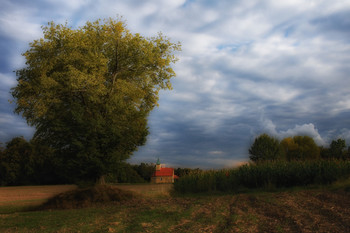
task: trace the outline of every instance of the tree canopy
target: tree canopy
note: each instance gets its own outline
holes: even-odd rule
[[[262,134],[256,138],[253,144],[249,150],[250,158],[252,161],[256,162],[270,160],[275,160],[280,159],[282,155],[281,152],[280,148],[280,144],[278,140],[266,134]]]
[[[283,149],[287,159],[290,160],[299,160],[318,159],[320,156],[320,150],[319,148],[311,137],[307,136],[296,136],[292,137],[289,137],[282,140],[281,143]]]
[[[75,179],[94,180],[112,171],[121,162],[128,158],[137,148],[145,143],[148,132],[147,123],[147,118],[151,110],[158,104],[159,90],[164,89],[171,89],[170,79],[176,75],[170,65],[177,60],[173,52],[180,50],[180,44],[171,42],[160,33],[157,37],[146,38],[138,34],[132,34],[126,27],[125,23],[120,20],[107,19],[103,21],[87,22],[85,26],[75,29],[60,24],[50,23],[42,29],[44,37],[30,43],[30,49],[23,54],[26,60],[26,67],[16,71],[18,84],[11,92],[17,104],[15,112],[24,116],[29,124],[37,129],[33,139],[46,143],[55,149],[56,153],[64,163],[67,175]]]
[[[332,141],[330,145],[329,150],[330,157],[337,158],[337,159],[341,158],[346,157],[346,153],[345,148],[346,150],[346,144],[344,139],[338,138],[340,139],[334,140]]]
[[[287,137],[280,141],[266,134],[262,134],[256,138],[249,150],[250,158],[253,162],[267,161],[278,160],[286,160],[290,161],[295,160],[315,160],[321,158],[320,152],[321,148],[316,145],[315,141],[311,137],[307,136],[301,136]],[[336,142],[332,142],[331,149],[333,144],[334,150],[338,150],[346,156],[347,154],[345,151],[341,152],[345,147],[345,140],[340,140],[340,139]],[[328,149],[322,149],[324,154],[328,154]],[[327,155],[325,155],[321,157],[326,159]]]

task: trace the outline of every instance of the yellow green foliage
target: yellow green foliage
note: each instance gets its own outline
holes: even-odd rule
[[[170,65],[175,62],[176,58],[173,53],[180,49],[180,45],[172,43],[161,34],[151,38],[146,38],[138,34],[132,34],[121,20],[107,19],[103,21],[87,22],[84,26],[74,30],[66,25],[56,24],[52,22],[42,28],[44,37],[30,43],[30,48],[23,54],[26,60],[26,67],[17,71],[18,85],[12,90],[12,94],[16,101],[17,106],[15,111],[24,116],[29,124],[36,127],[35,138],[41,139],[69,158],[75,157],[89,164],[76,166],[81,162],[73,161],[70,169],[83,169],[87,166],[92,169],[84,172],[85,175],[92,174],[102,175],[118,162],[127,158],[140,145],[144,144],[148,133],[147,124],[147,117],[149,113],[158,103],[158,94],[160,89],[171,89],[170,79],[176,75]]]
[[[280,143],[282,147],[287,159],[290,160],[295,160],[316,159],[320,158],[320,152],[319,148],[311,137],[307,136],[296,136],[292,137],[288,137],[284,139]]]

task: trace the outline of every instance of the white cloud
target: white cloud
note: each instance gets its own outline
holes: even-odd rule
[[[270,119],[262,118],[261,117],[260,122],[261,126],[265,132],[274,136],[278,136],[279,133],[278,133],[276,129],[276,126]]]
[[[176,90],[174,90],[170,93],[168,93],[169,97],[173,101],[179,101],[189,103],[195,103],[199,101],[200,99],[195,93],[185,92],[180,92]]]
[[[6,125],[10,124],[14,122],[13,116],[10,114],[0,114],[0,124]]]
[[[308,123],[310,124],[297,125],[296,124],[294,128],[283,131],[282,130],[279,134],[284,137],[288,137],[292,136],[299,135],[303,136],[304,135],[312,137],[318,145],[325,145],[325,141],[322,138],[318,131],[312,123]]]
[[[3,127],[0,127],[0,141],[6,142],[7,141],[14,137],[19,136],[23,136],[27,139],[29,140],[32,136],[34,132],[34,128],[28,127],[24,120],[22,119],[18,116],[14,117],[13,114],[7,113],[0,113],[0,125]]]
[[[350,146],[350,129],[346,128],[342,128],[338,134],[333,137],[329,142],[330,144],[331,140],[337,140],[339,138],[344,139],[346,142],[347,146]]]
[[[349,100],[350,96],[348,95],[344,95],[344,98],[338,101],[334,107],[333,109],[333,113],[336,114],[350,109],[350,98]]]
[[[206,158],[201,161],[201,162],[206,164],[210,164],[211,165],[206,168],[232,168],[240,166],[247,163],[247,161],[245,160],[232,159],[224,158]]]
[[[37,22],[34,15],[37,13],[34,8],[29,8],[23,9],[14,4],[9,2],[10,1],[6,1],[2,3],[4,8],[0,12],[1,12],[0,19],[0,33],[4,36],[11,38],[15,40],[27,42],[38,38],[41,34],[41,22]]]
[[[285,130],[277,130],[277,126],[272,122],[272,120],[262,117],[260,120],[261,126],[264,132],[268,133],[277,138],[282,139],[287,137],[300,136],[308,136],[313,138],[316,144],[321,145],[326,145],[325,141],[319,133],[317,129],[314,124],[311,123],[307,124],[299,125],[297,124],[292,128]]]
[[[187,54],[191,54],[195,57],[199,56],[205,56],[207,60],[211,58],[209,54],[215,53],[217,45],[219,44],[221,40],[215,36],[209,34],[199,33],[189,33],[188,32],[187,37],[182,44],[182,48],[185,53]]]
[[[220,151],[209,151],[208,153],[212,155],[221,155],[225,153],[226,152]]]
[[[277,102],[287,102],[293,100],[299,93],[298,89],[293,89],[293,87],[283,87],[280,83],[264,82],[257,82],[246,80],[242,80],[239,85],[241,91],[250,95],[261,99],[261,101],[266,100],[271,100]]]
[[[45,0],[50,3],[54,6],[59,8],[63,8],[70,13],[75,10],[79,9],[79,8],[83,7],[93,1],[87,0],[73,0],[75,1],[67,0],[62,0],[58,2],[54,0]]]
[[[13,76],[13,75],[8,74],[0,73],[0,87],[1,87],[0,89],[8,89],[14,87],[16,84],[17,83],[14,77]]]

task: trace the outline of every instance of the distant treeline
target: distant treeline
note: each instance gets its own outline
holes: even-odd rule
[[[37,141],[33,140],[28,141],[21,137],[15,137],[4,145],[0,144],[0,186],[31,185],[65,184],[71,183],[73,182],[65,172],[68,165],[57,156],[56,157],[53,149]],[[155,170],[155,164],[151,163],[142,163],[138,165],[133,165],[125,162],[121,162],[115,166],[115,171],[110,173],[105,177],[105,181],[111,183],[141,183],[150,182],[151,177]],[[181,177],[188,174],[193,171],[197,171],[200,169],[178,168],[175,170],[175,174]]]
[[[31,185],[54,184],[58,184],[65,183],[65,178],[63,174],[60,174],[59,167],[59,160],[54,157],[52,149],[40,143],[33,141],[28,142],[23,137],[17,137],[6,143],[5,147],[1,147],[0,152],[0,185]]]
[[[250,158],[251,162],[237,168],[216,170],[191,172],[176,182],[174,187],[176,191],[182,193],[205,192],[215,191],[226,192],[238,192],[245,189],[268,188],[278,188],[311,185],[318,185],[329,184],[338,180],[350,178],[350,148],[346,148],[346,144],[344,139],[333,140],[328,147],[319,147],[310,136],[301,136],[287,137],[280,141],[273,137],[266,134],[262,134],[256,138],[249,150]]]
[[[39,142],[33,140],[27,141],[22,137],[15,137],[3,146],[0,143],[0,186],[28,185],[66,184],[75,182],[66,174],[66,170],[69,165],[56,156],[53,149]],[[154,164],[141,163],[140,165],[131,165],[122,161],[116,166],[115,171],[106,176],[105,181],[113,183],[136,183],[149,182],[155,168]]]
[[[122,162],[118,167],[114,173],[110,173],[106,178],[107,183],[141,183],[150,182],[152,174],[154,173],[155,169],[155,164],[149,163],[142,163],[138,165],[133,165],[128,163]]]
[[[287,137],[280,141],[273,137],[266,134],[262,134],[256,138],[249,150],[250,159],[255,162],[267,161],[284,160],[288,161],[301,160],[333,159],[343,159],[345,160],[350,158],[350,146],[347,149],[345,139],[340,138],[332,141],[328,147],[318,146],[312,138],[308,136],[301,136]]]

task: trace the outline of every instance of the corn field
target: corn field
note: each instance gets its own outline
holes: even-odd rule
[[[315,160],[313,161],[279,161],[254,164],[248,164],[232,169],[213,170],[203,171],[195,171],[179,179],[174,185],[175,191],[182,193],[192,193],[216,191],[227,192],[236,192],[243,189],[274,188],[278,188],[298,186],[329,184],[337,180],[350,177],[350,160]]]

